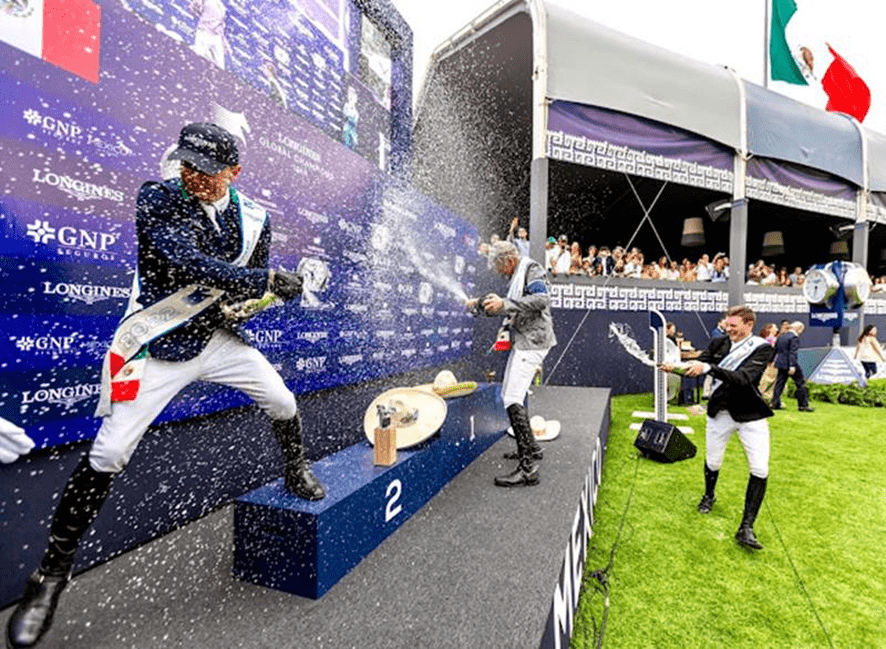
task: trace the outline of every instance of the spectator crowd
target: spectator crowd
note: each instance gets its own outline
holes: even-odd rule
[[[591,245],[583,249],[578,241],[571,241],[562,233],[558,238],[550,237],[546,240],[544,266],[552,277],[584,276],[589,277],[620,277],[691,282],[726,282],[730,275],[730,259],[723,251],[712,256],[702,252],[696,260],[684,257],[680,262],[663,254],[656,260],[647,260],[639,247],[625,248],[621,246],[612,247]],[[792,272],[785,266],[778,266],[759,259],[745,270],[746,285],[798,287],[805,282],[805,274],[802,268],[796,265]],[[515,217],[506,238],[516,245],[521,254],[527,255],[529,250],[528,231],[519,225]],[[886,275],[873,278],[873,292],[886,292]],[[480,242],[479,253],[484,256],[488,255],[489,245],[501,238],[494,233],[488,242]]]

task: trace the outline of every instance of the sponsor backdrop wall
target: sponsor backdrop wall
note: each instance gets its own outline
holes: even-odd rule
[[[178,174],[175,164],[166,161],[183,123],[214,120],[237,135],[244,169],[236,187],[268,210],[273,224],[272,264],[302,270],[313,293],[298,303],[271,308],[246,325],[253,343],[266,354],[298,394],[460,360],[471,354],[472,324],[461,306],[460,291],[473,292],[478,273],[476,228],[397,182],[389,172],[392,146],[403,148],[401,119],[394,109],[400,95],[404,36],[386,32],[348,0],[239,3],[169,1],[94,4],[88,0],[49,0],[0,17],[0,162],[0,416],[24,426],[40,448],[93,437],[100,422],[92,417],[97,398],[101,360],[128,299],[136,257],[133,201],[143,181]],[[161,421],[206,414],[245,403],[245,397],[226,389],[197,385],[184,392],[161,417]],[[81,40],[60,52],[51,45],[70,41],[73,31]]]

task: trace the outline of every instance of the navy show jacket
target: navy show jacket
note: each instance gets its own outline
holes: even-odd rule
[[[232,263],[241,254],[243,237],[239,200],[234,193],[226,210],[217,216],[221,232],[216,230],[197,198],[186,193],[180,180],[175,178],[161,183],[151,181],[143,184],[138,193],[136,223],[138,242],[138,277],[140,294],[137,301],[144,308],[193,283],[225,290],[228,294],[222,300],[231,301],[262,297],[268,285],[268,263],[271,234],[270,220],[266,218],[259,240],[247,264],[241,267]],[[185,323],[151,342],[149,348],[151,356],[162,360],[183,361],[193,358],[202,351],[217,328],[226,327],[242,338],[237,329],[222,313],[218,302]]]

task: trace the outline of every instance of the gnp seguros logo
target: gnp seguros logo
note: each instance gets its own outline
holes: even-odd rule
[[[85,128],[76,122],[69,113],[63,113],[61,117],[39,112],[40,111],[30,108],[23,111],[23,118],[30,126],[39,128],[41,133],[45,136],[79,145],[86,144],[101,154],[110,157],[128,157],[134,155],[134,151],[130,148],[118,137],[113,142],[111,138],[96,135],[97,128]]]
[[[279,329],[259,329],[252,331],[246,329],[245,334],[251,343],[259,349],[267,349],[280,346],[285,342],[284,331]]]
[[[71,226],[54,227],[48,220],[35,219],[33,223],[27,224],[26,236],[31,238],[37,245],[50,245],[55,241],[58,254],[85,258],[110,260],[116,258],[116,253],[111,249],[118,243],[118,235],[114,233],[79,228]]]
[[[298,372],[313,373],[320,373],[326,371],[326,356],[319,356],[317,357],[299,358],[296,363],[296,368]]]
[[[74,343],[79,334],[73,333],[67,336],[39,335],[11,336],[9,338],[15,345],[18,350],[34,355],[43,354],[49,354],[55,356],[70,353],[75,351]]]

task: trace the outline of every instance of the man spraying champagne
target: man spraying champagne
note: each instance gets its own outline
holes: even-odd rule
[[[241,335],[235,320],[225,315],[222,304],[255,300],[244,315],[272,298],[291,301],[302,293],[302,277],[296,273],[268,268],[271,227],[266,211],[230,187],[241,171],[235,137],[214,123],[197,123],[184,126],[170,159],[182,161],[180,178],[143,184],[137,199],[138,264],[130,302],[104,363],[101,398],[96,414],[105,418],[88,453],[76,467],[61,496],[50,529],[48,546],[39,568],[29,577],[23,597],[7,623],[7,645],[12,649],[34,647],[49,630],[60,596],[69,581],[77,547],[109,494],[114,476],[123,471],[148,427],[180,390],[196,380],[218,383],[245,391],[269,416],[283,455],[286,490],[311,501],[323,498],[326,492],[306,462],[301,421],[294,396],[270,362]]]
[[[556,343],[550,309],[550,291],[546,273],[541,265],[528,257],[521,257],[516,247],[510,242],[498,241],[490,247],[490,264],[500,275],[510,278],[508,293],[504,298],[494,294],[466,301],[466,307],[474,313],[482,313],[491,317],[504,314],[504,321],[494,348],[500,351],[510,350],[502,384],[502,399],[512,426],[517,446],[517,454],[507,454],[506,458],[519,460],[515,471],[494,479],[497,486],[508,487],[539,484],[538,463],[544,455],[532,432],[529,416],[524,402],[533,379],[549,351]]]
[[[774,355],[772,346],[753,332],[755,315],[748,306],[733,306],[727,312],[725,322],[726,336],[712,339],[707,349],[701,352],[697,358],[685,364],[685,375],[693,378],[707,373],[713,379],[711,396],[708,403],[705,440],[706,450],[704,470],[705,492],[697,507],[700,513],[708,515],[716,501],[715,489],[728,442],[733,432],[738,433],[747,457],[750,473],[746,491],[743,517],[735,536],[738,543],[748,548],[758,550],[763,547],[756,537],[753,526],[765,495],[769,471],[770,435],[767,418],[774,414],[759,393],[760,378]],[[660,368],[666,372],[673,371],[674,365],[665,362]]]

